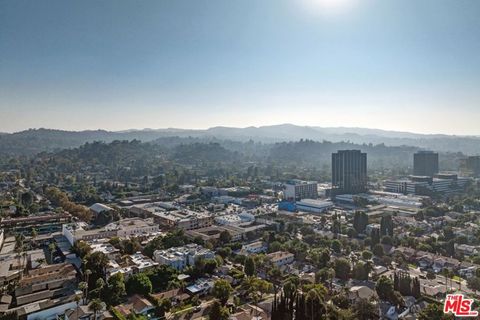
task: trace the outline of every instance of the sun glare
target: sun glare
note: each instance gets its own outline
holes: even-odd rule
[[[303,1],[306,5],[308,9],[318,11],[337,11],[347,9],[351,7],[357,1],[355,0],[303,0]]]

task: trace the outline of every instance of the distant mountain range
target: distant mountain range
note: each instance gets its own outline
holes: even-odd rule
[[[220,140],[246,141],[251,140],[264,143],[273,143],[287,141],[296,141],[303,139],[337,142],[346,141],[358,144],[384,144],[388,146],[411,146],[443,152],[461,152],[468,155],[480,154],[480,136],[463,136],[432,134],[432,135],[374,129],[341,127],[330,128],[307,126],[299,126],[291,124],[281,124],[269,126],[238,128],[230,127],[214,127],[204,130],[178,129],[174,128],[158,129],[129,130],[112,132],[103,130],[69,131],[46,129],[34,129],[8,134],[0,133],[0,153],[7,155],[30,155],[44,151],[51,151],[79,146],[87,142],[98,141],[110,142],[116,140],[130,140],[153,141],[160,138],[171,137],[185,138],[189,137],[207,141]]]

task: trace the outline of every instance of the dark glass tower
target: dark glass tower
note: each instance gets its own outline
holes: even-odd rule
[[[359,150],[339,150],[338,152],[332,154],[332,190],[334,194],[339,194],[352,193],[352,194],[365,192],[367,189],[367,154],[363,153]]]
[[[413,174],[416,176],[427,176],[432,177],[439,172],[439,166],[438,153],[431,151],[420,151],[414,154],[414,170]]]

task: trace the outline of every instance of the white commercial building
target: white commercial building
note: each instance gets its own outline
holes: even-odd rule
[[[94,241],[114,237],[118,237],[125,238],[129,237],[146,236],[159,232],[159,228],[158,224],[155,224],[152,219],[128,218],[109,224],[103,228],[93,229],[88,229],[88,225],[84,223],[64,224],[62,227],[62,234],[69,242],[72,246],[77,241],[81,240],[86,241]]]
[[[296,202],[296,206],[297,210],[302,211],[314,213],[321,213],[326,211],[334,205],[333,202],[329,201],[322,200],[308,199],[303,199],[305,200],[298,201]]]
[[[215,253],[208,249],[206,249],[199,245],[195,244],[190,244],[185,246],[179,247],[170,248],[165,250],[156,250],[154,253],[154,257],[155,261],[162,265],[168,265],[175,269],[180,271],[189,266],[193,266],[198,259],[215,259]]]
[[[317,182],[296,180],[292,180],[285,184],[284,197],[285,200],[293,201],[303,199],[314,199],[318,198],[318,186]]]

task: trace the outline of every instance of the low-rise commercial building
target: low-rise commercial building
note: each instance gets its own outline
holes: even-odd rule
[[[333,202],[324,200],[306,199],[299,201],[296,202],[296,209],[300,211],[315,213],[321,213],[326,211],[332,207],[334,206]]]
[[[65,224],[62,228],[62,235],[69,241],[72,246],[78,240],[86,241],[94,241],[96,240],[114,237],[126,238],[130,237],[147,236],[159,232],[159,226],[151,219],[128,218],[109,224],[103,228],[92,229],[88,229],[88,225],[83,223],[71,224]]]
[[[196,229],[210,226],[213,224],[214,220],[213,216],[208,212],[198,212],[174,206],[173,204],[160,202],[156,202],[154,203],[150,203],[132,206],[130,210],[132,213],[144,216],[148,216],[153,218],[155,222],[163,226],[171,228],[180,228],[186,230]]]

